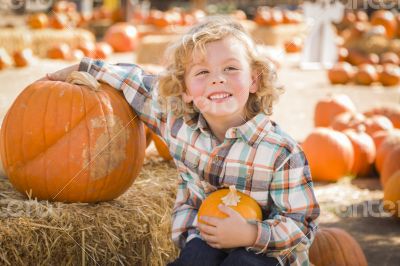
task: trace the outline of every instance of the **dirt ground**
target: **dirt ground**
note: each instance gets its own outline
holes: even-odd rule
[[[357,239],[364,251],[370,265],[399,265],[400,259],[400,221],[386,215],[381,209],[380,201],[383,195],[377,177],[352,180],[346,179],[334,184],[315,184],[315,191],[322,208],[320,226],[339,227],[344,229]],[[400,104],[400,88],[383,88],[379,86],[366,87],[358,86],[332,86],[328,83],[325,71],[321,70],[310,70],[306,71],[300,70],[297,66],[299,59],[298,55],[288,56],[278,50],[274,50],[276,57],[281,64],[278,74],[279,80],[286,88],[286,92],[281,97],[275,108],[273,118],[289,133],[301,142],[313,128],[313,111],[316,101],[329,93],[347,93],[355,103],[358,109],[362,111],[376,105],[389,103]],[[70,64],[65,62],[48,60],[38,60],[29,67],[18,69],[9,69],[0,71],[0,122],[15,98],[23,88],[46,73],[54,71]],[[120,54],[113,57],[109,62],[134,62],[134,55],[128,54]]]

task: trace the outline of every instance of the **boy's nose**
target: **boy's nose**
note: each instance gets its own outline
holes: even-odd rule
[[[212,84],[214,85],[218,83],[222,84],[225,82],[222,80],[218,82],[217,81],[213,81]]]

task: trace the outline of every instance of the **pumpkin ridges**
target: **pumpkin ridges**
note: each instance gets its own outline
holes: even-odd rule
[[[347,251],[342,249],[340,244],[335,237],[334,233],[337,233],[337,231],[333,228],[332,227],[331,231],[326,232],[325,237],[326,238],[331,240],[327,241],[330,245],[330,248],[327,250],[339,250],[342,252],[335,252],[333,259],[334,259],[338,266],[339,265],[348,266],[346,265],[345,256],[343,255],[343,251]]]

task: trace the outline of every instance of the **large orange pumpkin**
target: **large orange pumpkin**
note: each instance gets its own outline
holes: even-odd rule
[[[387,156],[393,148],[400,145],[400,130],[392,130],[388,136],[384,139],[379,148],[377,151],[375,166],[378,172],[381,173],[383,166],[385,160]]]
[[[305,153],[309,163],[313,180],[320,181],[336,181],[342,177],[350,173],[353,166],[354,158],[354,150],[351,142],[347,136],[341,132],[328,128],[315,128],[302,144]]]
[[[314,123],[316,127],[329,127],[332,122],[335,116],[341,113],[348,112],[346,111],[355,112],[356,108],[352,101],[347,95],[343,94],[338,94],[336,95],[331,95],[323,98],[318,101],[315,107],[314,116]]]
[[[369,110],[364,113],[367,116],[369,116],[377,114],[378,115],[383,115],[389,118],[395,128],[400,128],[400,107],[399,105],[395,105],[393,106],[382,106],[373,108]]]
[[[365,128],[360,127],[356,130],[350,129],[343,131],[350,140],[353,146],[354,152],[354,161],[351,173],[357,176],[365,176],[371,173],[373,164],[375,160],[376,154],[375,145],[372,138],[365,132]]]
[[[313,265],[320,266],[367,266],[367,262],[364,254],[361,248],[355,239],[344,230],[337,228],[320,228],[317,232],[314,241],[310,248],[309,255],[310,260]]]
[[[114,199],[128,189],[140,171],[144,158],[145,142],[143,125],[133,112],[121,94],[107,85],[101,85],[87,73],[81,72],[73,72],[70,77],[71,81],[87,85],[75,85],[68,82],[52,81],[38,81],[27,87],[17,98],[7,113],[2,124],[0,140],[0,151],[4,169],[14,187],[22,193],[30,193],[34,198],[67,202],[94,202]]]
[[[124,22],[120,22],[115,24],[108,29],[105,35],[104,40],[111,45],[116,52],[126,52],[135,50],[138,44],[138,32],[135,26]]]
[[[167,145],[165,141],[155,133],[152,133],[152,139],[154,142],[154,143],[159,155],[165,160],[170,161],[168,160],[172,160],[172,157],[170,153]]]
[[[199,222],[205,222],[199,218],[205,216],[215,217],[220,218],[225,218],[228,216],[219,210],[218,205],[223,204],[227,206],[240,213],[245,219],[251,220],[255,220],[262,221],[262,212],[260,207],[254,199],[247,195],[243,193],[236,190],[235,186],[230,186],[228,190],[227,188],[218,190],[210,194],[202,203],[200,207],[198,212]]]
[[[391,212],[399,218],[400,218],[400,212],[399,214],[400,206],[400,171],[398,171],[395,173],[388,179],[384,188],[384,207],[386,210]]]
[[[396,145],[398,146],[393,147],[387,155],[382,166],[382,169],[380,177],[381,184],[384,188],[386,185],[386,183],[391,176],[398,171],[400,171],[400,145]]]

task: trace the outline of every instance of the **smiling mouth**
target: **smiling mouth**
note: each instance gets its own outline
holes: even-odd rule
[[[214,101],[218,101],[226,99],[231,97],[232,95],[233,94],[225,93],[217,93],[213,94],[209,96],[208,97],[209,100]]]

